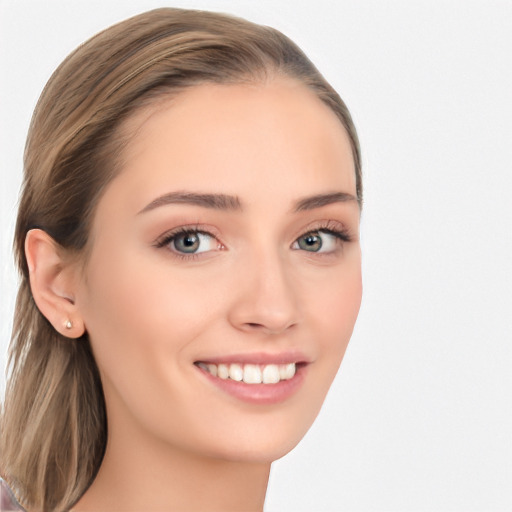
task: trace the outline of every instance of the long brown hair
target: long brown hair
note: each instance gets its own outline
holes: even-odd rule
[[[362,201],[360,152],[355,128],[345,104],[299,48],[279,31],[232,17],[209,12],[164,8],[138,15],[99,33],[69,55],[51,77],[38,102],[29,131],[25,153],[23,185],[15,233],[14,250],[21,277],[9,354],[10,372],[1,422],[0,469],[26,507],[36,510],[66,511],[85,491],[97,473],[104,453],[107,435],[106,411],[99,374],[86,332],[79,340],[69,340],[57,332],[37,308],[31,294],[24,243],[27,232],[36,227],[45,230],[65,250],[80,255],[86,253],[89,228],[96,204],[106,186],[120,168],[120,156],[127,139],[120,126],[130,115],[157,99],[201,83],[234,83],[263,81],[275,75],[284,75],[301,81],[335,112],[350,137],[355,165],[357,198]]]

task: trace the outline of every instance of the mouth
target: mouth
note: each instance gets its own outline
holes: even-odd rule
[[[197,366],[207,372],[214,377],[224,380],[230,380],[251,385],[260,384],[276,384],[283,381],[292,379],[296,375],[297,366],[301,363],[273,364],[264,364],[222,363],[218,364],[201,362],[195,362]]]
[[[216,360],[212,361],[195,361],[195,365],[207,382],[223,392],[228,394],[239,400],[254,404],[274,404],[279,403],[289,398],[299,390],[304,380],[309,363],[296,361],[296,362],[281,360],[266,363],[253,357],[251,361],[243,361],[243,358],[227,361]]]

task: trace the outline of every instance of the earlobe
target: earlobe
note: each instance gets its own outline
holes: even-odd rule
[[[40,229],[32,229],[27,234],[25,241],[25,251],[29,272],[30,286],[35,303],[40,311],[59,333],[69,338],[78,338],[84,333],[85,329],[83,321],[75,303],[75,281],[74,266],[63,257],[63,249],[46,232]]]

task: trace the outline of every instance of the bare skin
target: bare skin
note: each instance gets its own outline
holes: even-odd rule
[[[173,449],[164,443],[142,444],[137,443],[137,449],[125,449],[132,444],[132,439],[144,439],[144,437],[127,429],[123,432],[114,432],[110,439],[109,452],[92,487],[74,508],[72,512],[91,511],[161,511],[262,512],[270,469],[270,463],[253,463],[218,460]]]
[[[109,184],[98,205],[91,234],[92,245],[86,267],[68,265],[60,275],[55,294],[67,300],[50,302],[37,295],[37,275],[52,276],[43,268],[58,261],[44,233],[33,230],[26,240],[35,298],[41,311],[68,337],[78,337],[87,329],[102,379],[109,426],[107,451],[95,481],[75,506],[74,512],[124,511],[262,511],[271,462],[289,452],[305,434],[316,417],[344,355],[358,312],[362,294],[359,236],[359,206],[356,200],[354,166],[348,137],[334,113],[301,84],[279,77],[265,85],[199,85],[153,110],[138,113],[128,123],[137,129],[125,154],[123,171]],[[224,362],[252,363],[257,360],[262,369],[289,362],[297,373],[285,384],[244,384],[214,376],[206,363],[219,371]],[[64,328],[67,317],[74,323],[71,329]]]

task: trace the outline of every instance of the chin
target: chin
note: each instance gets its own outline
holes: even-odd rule
[[[281,458],[294,449],[303,438],[311,426],[318,412],[312,417],[304,418],[298,418],[290,415],[278,417],[271,415],[267,417],[262,417],[248,425],[246,421],[235,422],[230,429],[224,427],[221,435],[215,435],[207,441],[213,449],[209,450],[203,445],[213,458],[227,460],[235,462],[264,463],[270,463]]]
[[[217,450],[212,454],[213,458],[232,462],[243,463],[269,464],[281,458],[295,448],[302,438],[296,439],[288,439],[281,442],[274,440],[269,440],[266,442],[245,444],[241,445],[232,446],[225,450],[221,451]]]

